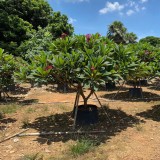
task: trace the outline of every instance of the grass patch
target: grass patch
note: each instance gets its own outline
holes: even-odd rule
[[[50,111],[49,110],[47,106],[46,105],[43,110],[44,110],[44,112]]]
[[[0,105],[0,113],[3,114],[9,114],[14,113],[21,107],[19,105],[15,104],[11,104],[9,105]]]
[[[25,116],[22,120],[23,127],[28,127],[30,122],[30,120],[28,116]]]
[[[76,144],[70,147],[71,153],[74,157],[76,157],[84,154],[88,152],[90,151],[88,150],[94,149],[92,148],[96,145],[95,144],[92,140],[88,139],[84,138],[86,139],[81,139],[76,142]]]
[[[29,107],[26,111],[26,113],[33,113],[37,110],[35,109],[30,107],[30,109]]]
[[[68,106],[65,104],[57,104],[57,106],[55,106],[63,111],[68,111]]]
[[[21,158],[18,160],[43,160],[43,155],[39,155],[39,153],[34,153],[36,154],[31,154],[25,155]]]
[[[143,126],[139,124],[136,124],[135,126],[137,131],[142,131],[143,130]]]
[[[4,118],[5,117],[4,113],[0,112],[0,120]]]

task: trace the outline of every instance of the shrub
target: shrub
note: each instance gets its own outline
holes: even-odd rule
[[[13,74],[16,66],[14,57],[11,55],[4,53],[4,50],[0,48],[0,97],[1,99],[1,94],[4,93],[5,93],[9,86],[14,84],[14,81]]]

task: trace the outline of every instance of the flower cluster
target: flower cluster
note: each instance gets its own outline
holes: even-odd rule
[[[91,38],[92,35],[91,34],[87,34],[86,37],[87,42],[89,42]]]
[[[47,67],[46,65],[45,71],[47,71],[53,69],[53,66],[52,65],[48,65]]]
[[[95,67],[93,65],[91,68],[92,73],[95,69]]]
[[[145,50],[144,54],[147,55],[151,54],[153,52],[151,52],[147,50]]]
[[[69,36],[65,33],[62,33],[61,36],[62,40],[63,39],[67,36]]]

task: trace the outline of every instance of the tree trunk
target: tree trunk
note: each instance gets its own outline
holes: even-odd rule
[[[84,98],[84,107],[87,107],[87,103],[88,99],[86,98]]]

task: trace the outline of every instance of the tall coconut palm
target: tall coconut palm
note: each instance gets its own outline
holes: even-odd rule
[[[118,21],[114,21],[110,26],[109,24],[107,35],[108,38],[113,40],[114,41],[119,44],[120,43],[127,43],[126,38],[125,40],[125,35],[127,32],[127,28],[125,28],[122,22]]]
[[[129,42],[127,43],[136,43],[137,37],[137,35],[132,32],[128,33],[126,33],[125,38],[126,36],[126,40]]]

